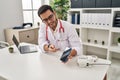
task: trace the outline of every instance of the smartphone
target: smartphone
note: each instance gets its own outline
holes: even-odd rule
[[[67,50],[63,52],[63,53],[60,59],[62,62],[67,62],[68,60],[68,56],[69,56],[72,49],[71,48]]]

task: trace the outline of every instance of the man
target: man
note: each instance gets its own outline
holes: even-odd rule
[[[73,25],[65,21],[58,19],[56,14],[54,10],[53,12],[53,9],[48,5],[44,5],[40,7],[38,11],[38,15],[41,19],[43,23],[44,24],[41,24],[39,31],[39,37],[38,41],[40,48],[42,51],[43,52],[56,52],[58,50],[65,50],[66,47],[72,48],[69,58],[71,58],[76,55],[78,54],[82,54],[82,47],[80,41],[80,39],[79,39],[74,27],[72,26]]]

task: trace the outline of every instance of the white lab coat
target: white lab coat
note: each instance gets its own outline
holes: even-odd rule
[[[78,36],[76,30],[75,32],[75,28],[71,25],[73,24],[67,23],[69,22],[63,21],[61,19],[62,26],[64,29],[64,33],[61,29],[61,32],[59,32],[60,25],[59,20],[56,28],[57,29],[53,32],[48,26],[48,29],[47,30],[49,43],[48,42],[46,39],[46,26],[43,22],[41,25],[39,31],[39,36],[38,40],[39,46],[42,52],[46,52],[44,50],[44,47],[42,47],[46,44],[52,44],[55,45],[56,48],[62,50],[63,50],[67,47],[69,47],[76,50],[77,52],[77,54],[81,55],[82,53],[82,48],[81,41]]]

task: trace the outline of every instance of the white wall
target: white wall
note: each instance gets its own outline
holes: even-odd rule
[[[22,8],[22,0],[0,0],[0,40],[6,41],[5,40],[4,33],[4,29],[9,28],[11,28],[15,26],[20,25],[23,23],[23,19]]]
[[[48,4],[49,5],[50,0],[41,0],[41,4]]]

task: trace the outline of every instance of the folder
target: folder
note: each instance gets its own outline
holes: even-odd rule
[[[78,13],[77,16],[77,24],[80,24],[80,13]]]
[[[75,13],[72,13],[72,18],[71,23],[74,24],[75,24]]]
[[[112,26],[111,19],[111,14],[109,13],[110,14],[106,14],[106,20],[107,18],[106,22],[106,26]]]

